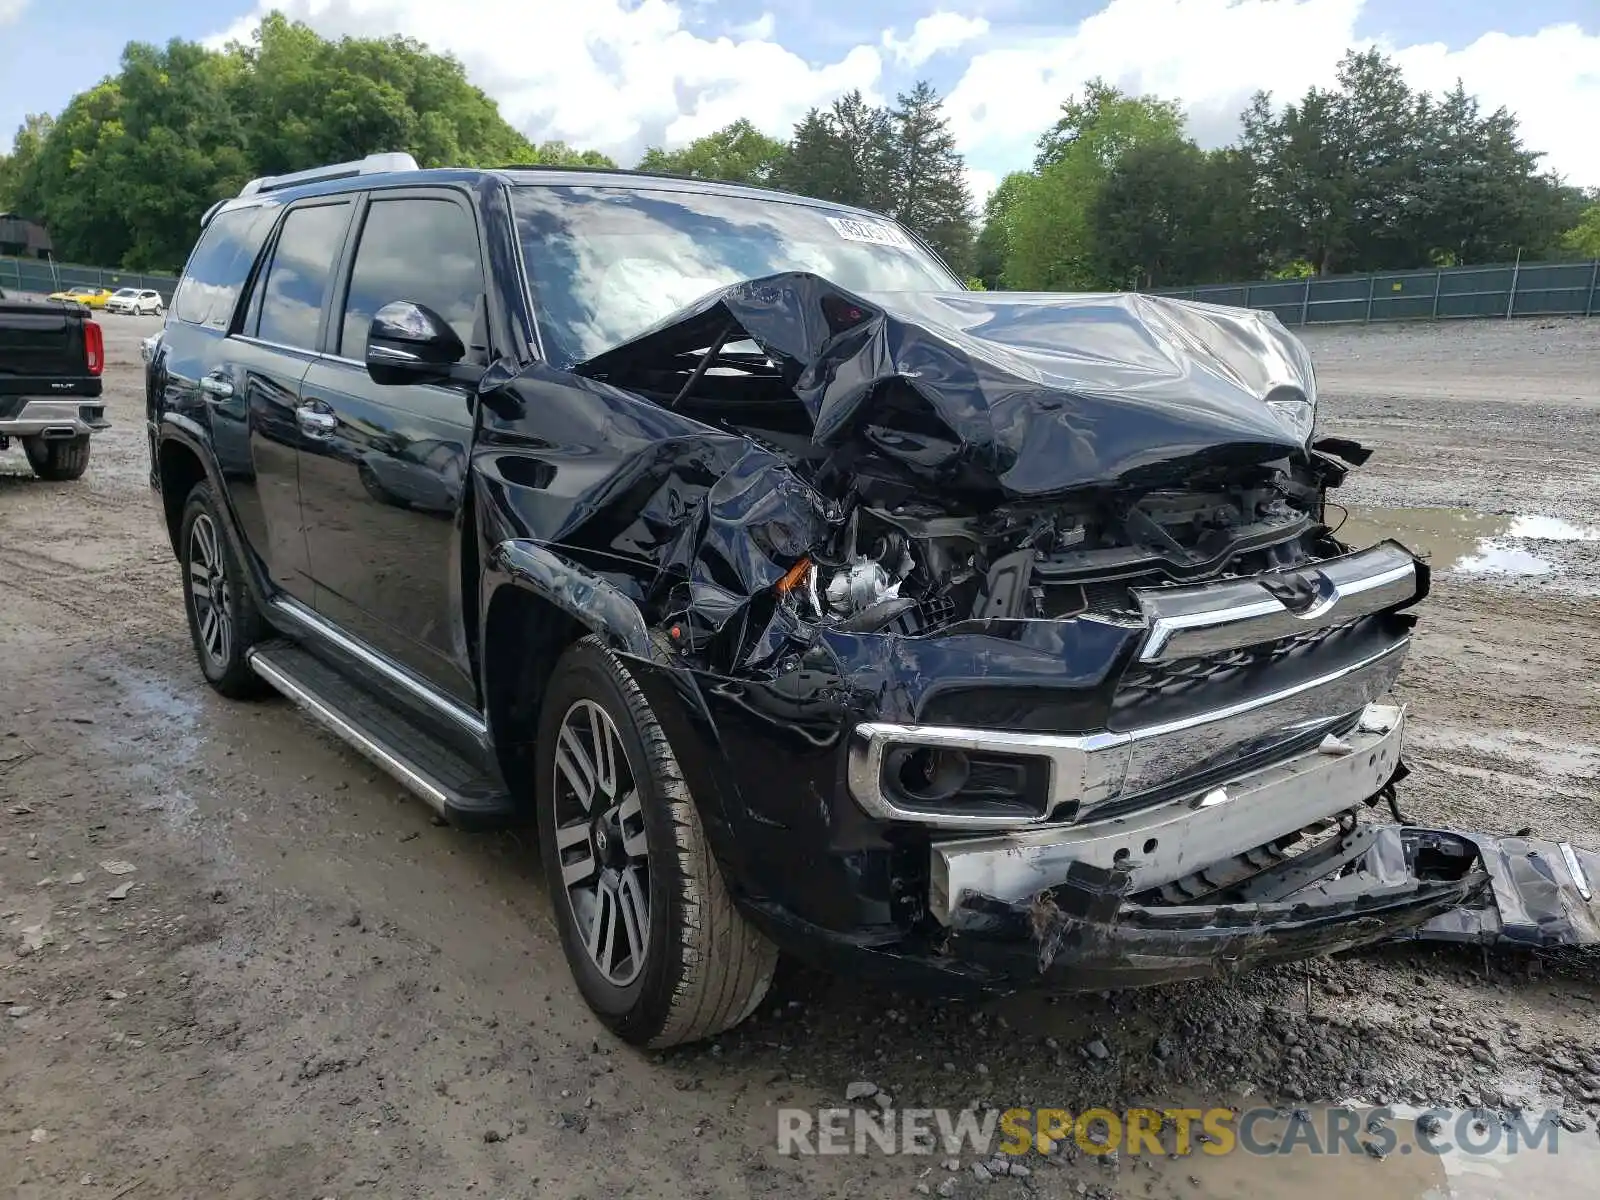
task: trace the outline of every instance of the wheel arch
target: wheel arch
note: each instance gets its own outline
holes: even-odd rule
[[[224,532],[243,571],[246,584],[260,606],[264,606],[270,590],[258,562],[242,534],[225,481],[209,448],[207,437],[199,426],[176,414],[166,412],[157,428],[154,452],[154,464],[163,514],[174,555],[180,556],[179,538],[185,505],[194,485],[203,480],[209,482],[217,500]]]
[[[531,803],[534,776],[533,745],[546,688],[557,661],[571,644],[592,633],[621,654],[649,657],[652,647],[645,621],[636,604],[615,585],[539,543],[514,538],[496,545],[488,556],[481,593],[481,635],[482,687],[490,738],[509,789],[525,803]]]
[[[201,456],[187,441],[175,436],[164,436],[158,441],[156,453],[157,476],[164,519],[170,542],[175,555],[180,552],[179,537],[185,504],[195,485],[210,478]]]

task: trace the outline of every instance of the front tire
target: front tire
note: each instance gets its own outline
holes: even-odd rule
[[[271,690],[249,665],[248,651],[263,636],[264,626],[227,537],[220,507],[208,482],[200,482],[191,490],[183,513],[179,542],[185,604],[192,640],[202,672],[215,690],[232,699],[255,698]]]
[[[81,435],[68,439],[46,439],[40,436],[22,437],[25,454],[35,475],[47,481],[69,481],[79,479],[86,471],[90,456],[90,436]]]
[[[762,1001],[776,966],[778,950],[743,918],[729,895],[673,750],[642,692],[622,661],[592,635],[573,645],[557,664],[544,699],[537,743],[536,810],[542,858],[564,950],[584,1001],[615,1033],[632,1044],[659,1049],[709,1037],[741,1022]]]

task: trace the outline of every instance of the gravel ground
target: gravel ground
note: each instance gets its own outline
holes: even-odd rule
[[[1250,973],[1236,980],[1067,999],[1023,995],[980,1005],[929,1004],[795,971],[748,1024],[711,1045],[647,1057],[614,1042],[588,1014],[569,980],[531,848],[524,834],[467,835],[431,824],[426,809],[280,702],[230,705],[202,685],[184,627],[176,569],[149,496],[137,341],[154,321],[107,317],[111,431],[96,440],[89,475],[73,485],[36,483],[15,450],[0,459],[0,644],[5,652],[0,748],[0,1192],[21,1199],[75,1197],[987,1196],[1417,1195],[1444,1182],[1438,1164],[1409,1159],[1028,1159],[1028,1173],[996,1177],[972,1158],[783,1157],[774,1149],[775,1107],[842,1104],[849,1083],[868,1080],[903,1106],[1261,1103],[1311,1107],[1341,1100],[1562,1108],[1572,1126],[1553,1182],[1534,1182],[1533,1164],[1448,1183],[1456,1195],[1586,1192],[1600,1163],[1600,983],[1593,965],[1443,948],[1394,947]],[[1600,521],[1600,322],[1521,322],[1313,331],[1325,428],[1368,442],[1379,455],[1345,485],[1354,531],[1393,532],[1432,551],[1437,581],[1403,685],[1414,719],[1405,805],[1425,819],[1504,834],[1522,828],[1600,846],[1600,542],[1582,540]],[[1483,545],[1544,564],[1542,575],[1482,574]],[[1512,521],[1529,515],[1564,519],[1553,540]],[[1411,512],[1432,505],[1484,515]]]

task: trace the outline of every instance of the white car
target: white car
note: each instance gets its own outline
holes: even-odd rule
[[[164,314],[164,302],[159,292],[151,289],[124,288],[115,292],[108,300],[105,307],[107,312],[137,315],[150,314],[159,316]]]

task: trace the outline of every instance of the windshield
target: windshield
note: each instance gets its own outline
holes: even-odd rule
[[[138,290],[129,288],[119,289],[115,294],[116,297],[127,298],[136,298],[141,294]]]
[[[961,286],[927,251],[887,219],[869,220],[819,204],[671,190],[523,185],[513,192],[516,220],[548,358],[559,366],[570,366],[629,339],[707,293],[738,281],[789,271],[812,272],[854,292],[953,291]]]

